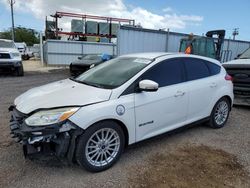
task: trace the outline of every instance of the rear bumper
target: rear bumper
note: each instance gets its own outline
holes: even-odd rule
[[[10,129],[11,131],[11,136],[18,143],[22,144],[25,157],[44,155],[55,155],[58,157],[63,158],[67,157],[71,161],[73,160],[75,148],[76,138],[84,132],[70,121],[63,122],[63,123],[46,126],[32,127],[25,124],[25,120],[28,116],[18,111],[13,106],[8,109],[11,111]]]

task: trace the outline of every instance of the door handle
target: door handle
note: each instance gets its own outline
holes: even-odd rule
[[[212,88],[216,87],[218,85],[215,83],[211,83],[210,86]]]
[[[177,97],[182,96],[186,93],[182,91],[177,91],[175,95],[173,96]]]

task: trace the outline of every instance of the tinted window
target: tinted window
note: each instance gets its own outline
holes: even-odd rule
[[[221,69],[221,67],[213,63],[206,61],[204,61],[208,67],[210,72],[211,76],[214,75],[219,74]]]
[[[187,74],[187,79],[188,81],[193,80],[204,78],[210,76],[210,73],[208,67],[203,60],[199,59],[191,58],[185,58],[184,62]]]
[[[183,67],[180,61],[176,60],[167,60],[160,63],[159,63],[146,72],[142,77],[142,80],[147,79],[152,80],[158,83],[160,88],[161,87],[175,84],[180,83],[184,80]]]

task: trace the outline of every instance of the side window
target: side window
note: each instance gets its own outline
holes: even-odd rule
[[[173,60],[166,60],[159,63],[143,74],[141,78],[144,79],[148,79],[157,82],[159,85],[159,87],[162,87],[171,85],[183,82],[184,78],[184,74],[183,67],[182,63],[176,59],[171,59]]]
[[[204,61],[208,67],[210,72],[211,77],[212,76],[220,73],[221,69],[221,67],[213,63],[206,61]]]
[[[189,81],[204,78],[210,76],[210,73],[208,67],[203,60],[194,58],[185,58],[184,62],[186,70],[187,76],[187,80]]]
[[[214,40],[212,39],[207,39],[207,57],[214,58],[214,60],[216,55],[215,52],[215,47]]]

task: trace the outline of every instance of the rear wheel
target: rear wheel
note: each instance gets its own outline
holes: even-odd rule
[[[228,119],[230,111],[230,103],[227,98],[223,97],[216,103],[211,114],[209,123],[210,127],[215,128],[222,128],[226,123]]]
[[[99,122],[99,123],[95,124],[86,130],[84,134],[80,138],[77,146],[76,153],[76,160],[78,164],[88,170],[93,172],[97,172],[105,170],[109,168],[119,159],[122,152],[124,148],[125,143],[125,139],[124,134],[120,126],[116,122],[110,121]]]

